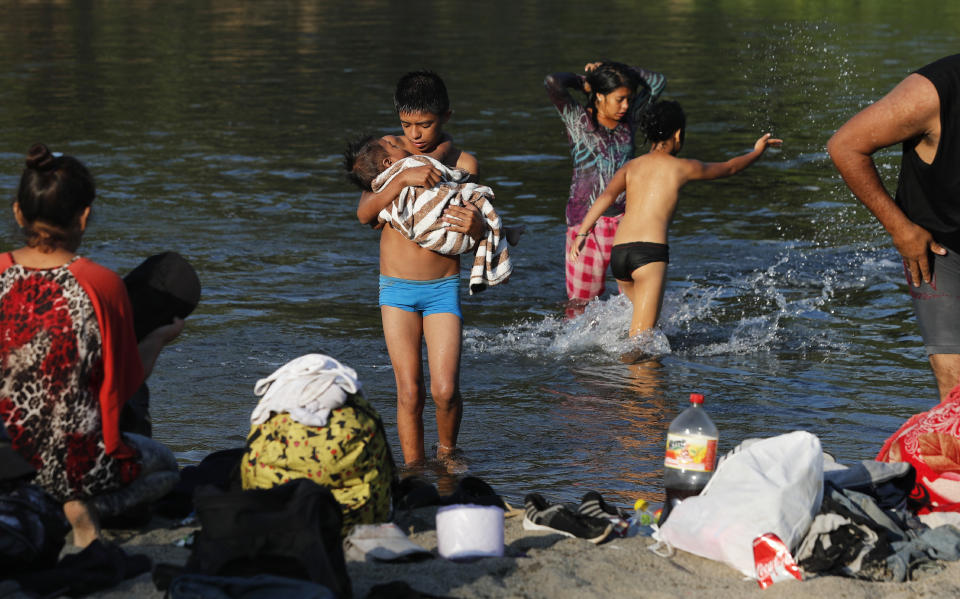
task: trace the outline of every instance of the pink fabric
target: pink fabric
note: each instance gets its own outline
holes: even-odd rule
[[[571,262],[568,255],[575,240],[580,226],[568,227],[565,247],[566,263],[566,287],[568,299],[587,301],[602,294],[605,288],[606,276],[614,237],[622,215],[614,217],[601,217],[586,239],[582,252],[576,261]]]
[[[960,511],[960,385],[952,389],[944,401],[928,411],[914,415],[895,433],[886,441],[876,459],[883,462],[910,462],[916,471],[916,483],[911,495],[912,502],[919,506],[918,513],[926,513],[934,511]]]

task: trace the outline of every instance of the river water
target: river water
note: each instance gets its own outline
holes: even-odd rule
[[[819,435],[825,449],[843,460],[869,459],[906,417],[934,405],[937,395],[912,315],[898,258],[880,226],[843,186],[824,151],[827,138],[843,121],[919,66],[955,51],[960,9],[952,3],[879,1],[864,3],[727,1],[458,2],[131,2],[3,2],[0,8],[0,188],[12,198],[26,148],[36,140],[86,161],[99,181],[94,219],[81,252],[123,274],[153,252],[176,249],[195,265],[203,281],[203,299],[180,338],[162,354],[151,382],[155,435],[188,464],[215,450],[242,444],[254,404],[253,384],[289,360],[309,352],[329,353],[357,370],[368,396],[384,417],[396,457],[395,390],[377,308],[377,234],[355,221],[356,193],[341,176],[340,157],[345,142],[363,131],[400,134],[391,96],[395,79],[408,70],[431,67],[445,78],[455,112],[446,130],[480,161],[482,181],[495,189],[497,208],[508,224],[526,224],[527,234],[512,254],[516,271],[508,285],[463,298],[465,317],[462,380],[465,411],[460,441],[471,470],[515,502],[530,490],[573,501],[592,488],[623,504],[641,497],[658,501],[665,428],[692,391],[704,393],[725,452],[742,439],[804,429]],[[771,131],[786,143],[736,178],[685,187],[671,235],[671,258],[662,324],[667,353],[659,362],[628,366],[619,362],[630,314],[629,302],[611,291],[574,320],[564,316],[563,215],[571,168],[561,122],[542,89],[543,75],[604,58],[632,63],[667,74],[666,98],[680,100],[689,115],[685,156],[720,161],[747,150],[761,133]],[[887,184],[895,185],[899,148],[877,154]],[[15,248],[19,238],[9,218],[0,238],[0,250]],[[425,420],[428,445],[437,439],[429,399]]]

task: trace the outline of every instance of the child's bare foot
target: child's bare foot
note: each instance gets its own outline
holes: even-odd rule
[[[623,353],[620,357],[621,362],[628,364],[634,364],[651,360],[658,358],[659,357],[642,349],[635,349]]]
[[[437,459],[438,465],[444,469],[450,474],[461,474],[467,472],[468,466],[463,451],[455,447],[448,447],[439,443],[437,445]]]
[[[427,467],[427,459],[420,459],[404,464],[399,470],[400,477],[409,476],[418,476],[423,474]]]
[[[64,513],[73,530],[73,542],[76,547],[80,548],[84,548],[94,541],[101,538],[98,519],[95,512],[80,500],[72,500],[64,503],[63,508]]]
[[[454,446],[447,446],[443,444],[438,442],[436,445],[436,460],[441,461],[448,457],[453,455],[459,450]]]

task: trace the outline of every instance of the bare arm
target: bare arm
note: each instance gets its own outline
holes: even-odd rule
[[[920,75],[914,74],[907,77],[888,94],[853,117],[838,130],[828,142],[827,149],[837,169],[852,192],[874,215],[891,236],[895,247],[902,256],[915,285],[919,286],[921,280],[930,282],[928,251],[943,255],[947,250],[935,242],[929,232],[908,219],[885,188],[871,156],[876,150],[922,136],[928,144],[929,135],[939,121],[939,98],[933,83]]]
[[[781,139],[771,138],[771,134],[767,133],[755,142],[754,149],[747,153],[724,162],[714,163],[706,163],[695,160],[685,160],[686,169],[684,174],[686,181],[703,180],[708,180],[732,176],[748,167],[761,157],[768,147],[783,144]]]
[[[158,328],[152,331],[141,340],[138,345],[138,352],[140,356],[144,374],[145,381],[150,375],[162,348],[178,336],[183,329],[185,324],[185,320],[175,317],[173,323]]]
[[[478,160],[472,155],[461,150],[456,163],[456,167],[471,173],[470,181],[476,181],[479,176],[479,167]]]
[[[594,226],[596,222],[610,206],[620,194],[626,190],[626,172],[630,165],[629,163],[616,171],[616,172],[602,193],[598,196],[585,216],[577,233],[577,239],[570,251],[570,260],[576,260],[581,252],[585,239]]]

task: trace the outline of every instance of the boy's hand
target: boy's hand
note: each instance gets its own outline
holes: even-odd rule
[[[477,242],[482,238],[486,230],[486,225],[478,209],[472,205],[462,206],[451,205],[446,208],[443,214],[443,222],[448,223],[450,230],[466,234]]]
[[[760,151],[761,153],[765,151],[768,147],[775,146],[779,147],[782,143],[783,139],[771,138],[771,133],[767,133],[759,139],[755,143],[754,149]]]
[[[406,169],[398,175],[404,187],[414,187],[433,188],[441,179],[441,174],[440,170],[431,165],[424,165],[424,166]]]

